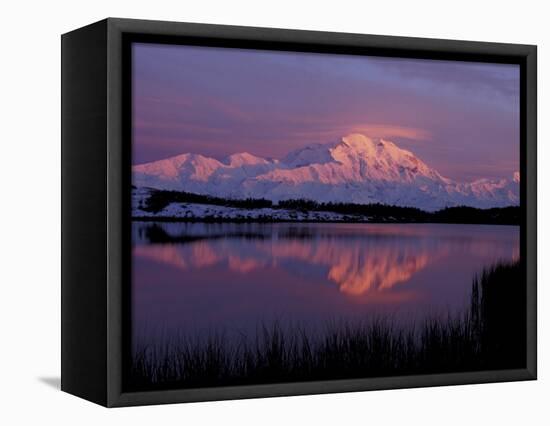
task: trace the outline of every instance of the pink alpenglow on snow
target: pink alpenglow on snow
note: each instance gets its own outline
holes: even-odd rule
[[[519,69],[518,65],[294,52],[135,43],[132,48],[132,132],[133,165],[149,163],[187,153],[202,154],[188,160],[201,166],[192,179],[206,182],[210,173],[221,165],[238,167],[246,165],[245,175],[255,177],[272,172],[271,177],[283,179],[286,192],[289,180],[298,178],[298,169],[291,173],[276,165],[276,158],[295,169],[301,159],[311,155],[325,156],[315,160],[316,164],[331,163],[346,156],[345,148],[334,147],[334,153],[321,149],[309,154],[312,144],[340,141],[342,136],[352,134],[369,135],[374,141],[391,141],[403,150],[412,152],[432,168],[455,182],[494,181],[508,180],[519,167]],[[301,170],[299,180],[311,179],[319,166]],[[351,140],[349,145],[371,154],[380,151],[375,145],[359,147]],[[347,183],[350,177],[339,170],[335,178]],[[277,194],[266,176],[266,190],[276,198]],[[467,186],[457,191],[465,198],[472,187]],[[394,170],[400,180],[412,178],[404,173]],[[386,148],[384,155],[391,157],[391,149]],[[250,184],[253,194],[258,186]],[[287,155],[296,155],[294,163]],[[341,189],[334,188],[334,198]],[[358,173],[352,167],[347,173]],[[374,176],[376,168],[367,171]],[[239,194],[243,188],[234,188]]]
[[[322,202],[377,203],[415,207],[430,211],[446,207],[463,205],[481,208],[502,207],[519,204],[519,172],[514,173],[509,179],[480,179],[470,182],[459,182],[446,177],[428,165],[410,151],[399,147],[391,141],[371,138],[360,134],[351,134],[329,144],[313,144],[289,153],[279,160],[264,158],[247,153],[233,154],[221,160],[200,155],[188,153],[157,161],[133,166],[133,181],[135,186],[148,188],[176,190],[227,198],[265,198],[275,202],[288,199],[309,199]]]

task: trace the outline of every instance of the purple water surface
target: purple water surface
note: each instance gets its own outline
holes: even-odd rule
[[[466,305],[473,277],[484,268],[500,260],[509,261],[519,258],[519,226],[414,224],[210,224],[134,222],[133,227],[132,330],[135,341],[151,340],[175,333],[200,336],[219,331],[248,335],[255,332],[260,324],[269,324],[275,320],[314,328],[328,321],[362,319],[375,315],[393,318],[397,321],[412,322],[429,315],[460,311]],[[165,243],[151,242],[151,229],[162,232],[167,238]]]

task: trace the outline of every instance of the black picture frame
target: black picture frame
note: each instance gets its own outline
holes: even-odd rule
[[[62,390],[108,407],[341,392],[526,380],[537,378],[536,178],[537,86],[537,46],[525,45],[306,31],[109,18],[62,35],[62,382]],[[129,43],[139,41],[308,52],[319,52],[520,64],[520,121],[521,145],[520,159],[522,214],[520,250],[527,291],[527,364],[526,369],[376,378],[140,392],[128,392],[124,387],[124,357],[128,347],[129,284],[130,280],[130,112]]]

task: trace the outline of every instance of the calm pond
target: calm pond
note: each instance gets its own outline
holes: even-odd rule
[[[499,260],[517,260],[519,253],[519,226],[415,224],[297,224],[167,223],[133,222],[132,327],[135,340],[149,340],[174,333],[198,336],[220,331],[242,335],[252,334],[259,324],[277,322],[315,327],[334,320],[350,320],[377,315],[400,322],[418,321],[428,315],[438,315],[457,312],[467,304],[473,276]]]

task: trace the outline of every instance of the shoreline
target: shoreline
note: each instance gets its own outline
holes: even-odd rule
[[[467,224],[488,225],[520,225],[523,214],[519,206],[494,207],[485,209],[463,206],[448,207],[435,211],[426,211],[417,208],[378,204],[322,203],[304,199],[286,200],[273,205],[271,201],[262,199],[250,199],[240,200],[224,199],[197,194],[147,189],[140,189],[133,192],[130,214],[132,220],[167,222],[249,223],[411,223]]]
[[[250,223],[260,223],[264,224],[273,223],[305,223],[309,224],[313,223],[350,224],[422,224],[445,225],[487,225],[510,226],[520,226],[520,223],[481,222],[464,222],[442,221],[424,221],[384,220],[346,220],[348,221],[336,220],[290,219],[267,218],[263,219],[259,218],[246,219],[234,218],[206,217],[201,218],[193,217],[193,218],[173,216],[131,216],[130,222],[172,222],[195,223],[235,223],[239,224]]]

